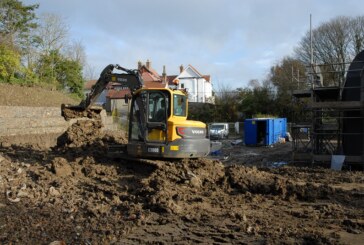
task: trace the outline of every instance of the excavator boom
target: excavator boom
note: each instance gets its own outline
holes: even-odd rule
[[[137,89],[143,87],[143,81],[138,71],[134,70],[127,69],[117,65],[110,64],[101,72],[100,77],[85,100],[85,109],[87,109],[94,103],[97,98],[106,87],[109,82],[113,82],[118,83],[124,86],[129,88],[130,92],[133,93]],[[114,68],[115,69],[125,72],[123,73],[113,73]]]
[[[86,117],[90,118],[94,118],[98,119],[101,111],[103,107],[97,106],[93,106],[93,104],[101,93],[107,86],[109,82],[113,82],[118,83],[129,89],[131,93],[140,88],[142,88],[144,83],[140,74],[137,70],[133,70],[127,69],[118,65],[110,64],[103,69],[98,80],[92,88],[90,93],[86,95],[86,98],[78,105],[69,105],[63,104],[61,108],[62,116],[67,120],[74,118]],[[113,73],[114,69],[118,70],[124,73]]]

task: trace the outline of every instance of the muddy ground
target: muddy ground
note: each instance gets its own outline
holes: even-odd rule
[[[224,141],[223,155],[203,159],[141,163],[105,157],[108,143],[125,143],[125,135],[121,132],[100,132],[101,124],[85,120],[77,122],[60,138],[56,147],[47,149],[35,148],[28,145],[14,145],[0,148],[0,244],[48,244],[55,241],[62,241],[66,244],[221,244],[361,244],[364,240],[364,172],[334,171],[322,168],[295,167],[288,164],[278,167],[273,163],[289,161],[290,143],[270,147],[250,148],[240,145],[232,146],[230,141]]]

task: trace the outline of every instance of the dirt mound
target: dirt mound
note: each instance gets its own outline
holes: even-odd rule
[[[97,241],[101,243],[112,240],[112,235],[116,232],[122,234],[127,233],[133,223],[124,218],[125,212],[131,209],[127,203],[123,205],[119,198],[124,191],[113,189],[118,178],[118,172],[116,166],[98,165],[92,157],[82,158],[75,162],[62,157],[55,157],[51,162],[44,165],[27,163],[21,164],[13,163],[8,160],[4,160],[0,173],[3,176],[13,175],[13,179],[2,179],[3,183],[1,190],[7,193],[6,200],[0,198],[1,212],[0,224],[5,228],[0,236],[1,243],[48,243],[55,240],[65,240],[69,244],[86,243],[90,241]]]
[[[217,161],[205,160],[202,159],[198,160],[187,160],[175,162],[165,162],[149,177],[141,182],[143,186],[140,193],[147,196],[146,206],[152,210],[182,215],[185,214],[189,214],[191,210],[188,206],[193,202],[200,202],[203,200],[199,193],[211,188],[215,188],[217,183],[224,177],[224,167],[221,162]]]
[[[230,185],[243,194],[248,192],[256,194],[271,195],[278,195],[282,198],[290,200],[298,198],[301,201],[314,201],[317,199],[326,199],[334,193],[334,189],[326,185],[318,184],[314,184],[307,182],[298,182],[294,179],[289,178],[289,179],[270,173],[258,170],[257,168],[238,167],[234,166],[227,169],[227,176],[228,176]]]
[[[57,141],[57,145],[53,150],[61,151],[66,154],[71,155],[77,155],[81,154],[84,156],[98,156],[103,157],[107,156],[109,146],[116,145],[127,144],[127,139],[126,135],[124,131],[109,131],[103,130],[103,126],[102,122],[98,120],[93,120],[83,119],[77,121],[70,126],[65,133],[58,137]]]
[[[0,105],[9,106],[16,106],[53,107],[59,107],[63,104],[78,104],[78,101],[69,97],[70,96],[61,92],[39,87],[31,87],[15,85],[0,83]]]
[[[88,146],[94,143],[98,139],[102,138],[104,134],[103,135],[102,129],[103,125],[101,121],[93,120],[78,120],[70,126],[64,134],[59,141],[58,146],[63,146],[72,148]]]
[[[191,159],[179,161],[150,160],[151,164],[107,158],[102,153],[107,142],[125,142],[125,135],[119,134],[102,133],[98,121],[86,120],[79,120],[67,131],[64,143],[55,148],[46,150],[37,150],[23,146],[0,148],[0,194],[0,243],[35,244],[48,244],[53,241],[63,241],[67,244],[104,244],[177,243],[232,244],[236,243],[257,244],[332,244],[342,243],[361,244],[364,237],[364,178],[362,172],[335,172],[330,170],[289,167],[279,168],[259,168],[234,165],[226,166],[220,161],[204,159]]]

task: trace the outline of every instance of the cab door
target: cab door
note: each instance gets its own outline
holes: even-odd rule
[[[163,91],[151,90],[153,91],[148,91],[147,113],[146,130],[146,142],[159,143],[167,143],[167,125],[169,106],[169,98],[167,94]]]
[[[133,96],[130,114],[129,131],[129,142],[142,142],[163,143],[167,143],[167,122],[169,115],[169,98],[168,94],[164,91],[152,90],[145,90]]]

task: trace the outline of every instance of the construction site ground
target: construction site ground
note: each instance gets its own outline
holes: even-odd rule
[[[138,162],[108,158],[106,152],[108,143],[126,143],[126,135],[122,132],[102,132],[99,122],[84,120],[74,124],[60,138],[57,145],[51,148],[43,148],[38,144],[3,145],[0,150],[0,244],[48,244],[59,240],[55,244],[82,244],[303,244],[364,244],[364,174],[360,171],[335,171],[318,166],[295,166],[289,163],[291,147],[289,142],[268,147],[250,147],[230,144],[236,139],[224,140],[220,154],[201,159]]]

